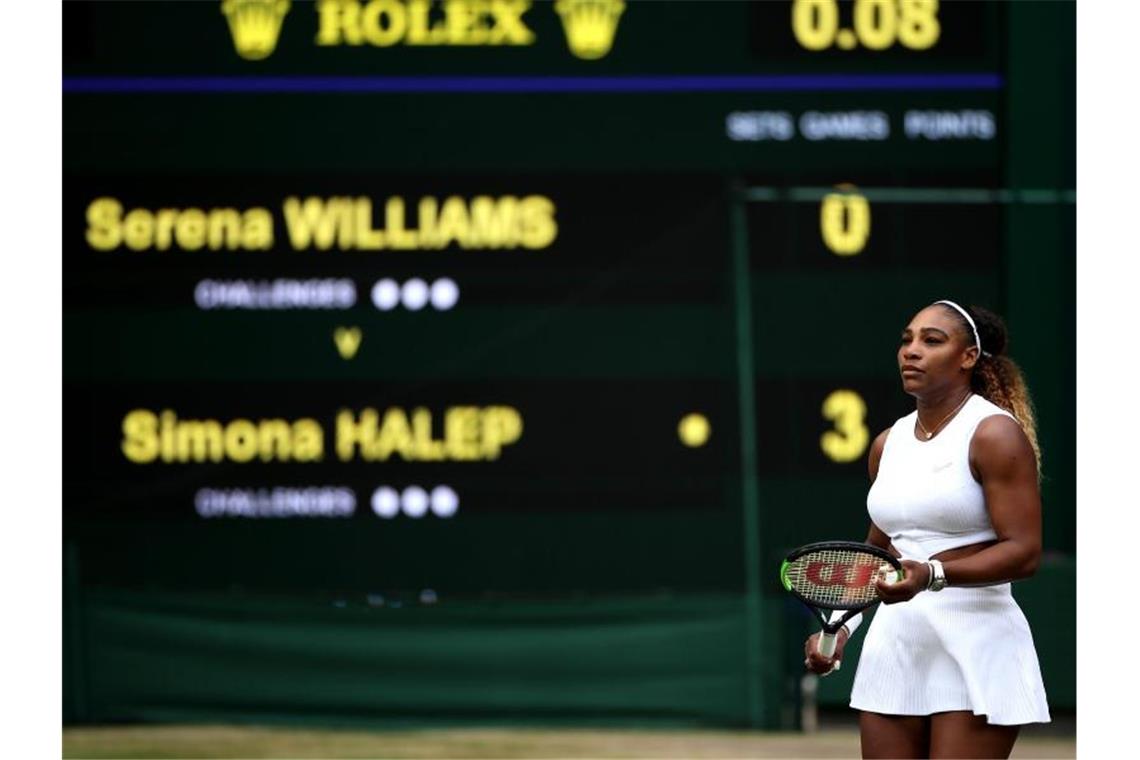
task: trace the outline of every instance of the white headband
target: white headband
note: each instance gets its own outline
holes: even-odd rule
[[[944,304],[949,306],[956,310],[965,318],[971,329],[975,338],[976,345],[982,355],[989,356],[989,354],[982,349],[980,338],[976,325],[973,319],[966,310],[953,301],[947,300],[941,300],[934,303],[939,304]]]

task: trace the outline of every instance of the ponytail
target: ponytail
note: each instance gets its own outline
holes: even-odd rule
[[[1037,437],[1035,413],[1029,391],[1020,368],[1007,354],[1008,334],[1004,323],[998,315],[984,308],[971,305],[968,310],[976,326],[982,349],[971,376],[971,390],[1012,414],[1020,424],[1028,439],[1035,455],[1039,480],[1041,477],[1041,453]],[[968,345],[976,345],[975,334],[963,316],[951,309],[966,331]]]
[[[1041,454],[1037,438],[1035,414],[1029,392],[1020,369],[1012,359],[1004,355],[993,355],[989,357],[982,357],[975,366],[971,382],[972,390],[1013,415],[1021,425],[1034,451],[1040,479],[1041,465]]]

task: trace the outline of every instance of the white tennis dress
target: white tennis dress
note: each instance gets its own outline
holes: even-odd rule
[[[921,592],[908,602],[878,606],[867,634],[856,673],[850,704],[855,709],[894,715],[925,715],[946,711],[968,710],[986,717],[989,724],[1010,725],[1051,721],[1039,665],[1028,623],[1013,598],[1009,582],[988,587],[948,587],[938,592]],[[870,519],[887,535],[904,558],[923,561],[942,551],[997,538],[986,510],[982,489],[969,470],[969,446],[979,422],[995,414],[1013,415],[975,394],[937,436],[925,442],[914,438],[917,411],[896,421],[887,437],[876,478],[867,497]]]

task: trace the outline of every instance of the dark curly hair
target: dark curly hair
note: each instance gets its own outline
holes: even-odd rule
[[[1039,476],[1041,472],[1041,453],[1038,442],[1034,409],[1029,392],[1020,368],[1006,353],[1009,341],[1007,328],[1000,316],[980,306],[971,305],[964,307],[974,321],[982,344],[983,353],[979,357],[971,376],[971,387],[974,392],[1011,413],[1021,425],[1032,447],[1036,458]],[[968,346],[976,344],[973,331],[964,317],[956,310],[945,304],[939,304],[957,320],[965,334]]]

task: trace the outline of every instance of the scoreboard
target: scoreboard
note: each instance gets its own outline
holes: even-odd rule
[[[1011,313],[1015,356],[1044,383],[1043,441],[1059,511],[1047,524],[1047,544],[1067,548],[1071,388],[1049,374],[1073,354],[1037,353],[1040,312],[1070,326],[1072,293],[1014,279],[1031,261],[1026,241],[1050,224],[1042,276],[1069,266],[1072,196],[1065,172],[1025,190],[1014,115],[1033,111],[1009,100],[1012,77],[1023,76],[1011,39],[1030,11],[1000,3],[887,0],[695,3],[606,0],[294,0],[98,2],[64,4],[64,501],[66,538],[79,548],[85,583],[179,589],[409,590],[458,595],[743,589],[785,544],[865,532],[866,451],[872,437],[909,409],[894,367],[895,335],[915,309],[944,296]],[[825,515],[826,530],[796,516]]]
[[[68,151],[68,167],[155,171],[197,170],[328,171],[642,171],[791,172],[815,166],[846,173],[855,169],[930,170],[997,170],[1001,164],[1005,7],[1000,3],[939,3],[932,0],[797,0],[793,2],[531,2],[527,0],[322,0],[316,3],[174,2],[79,2],[65,14],[65,92],[83,150]]]

